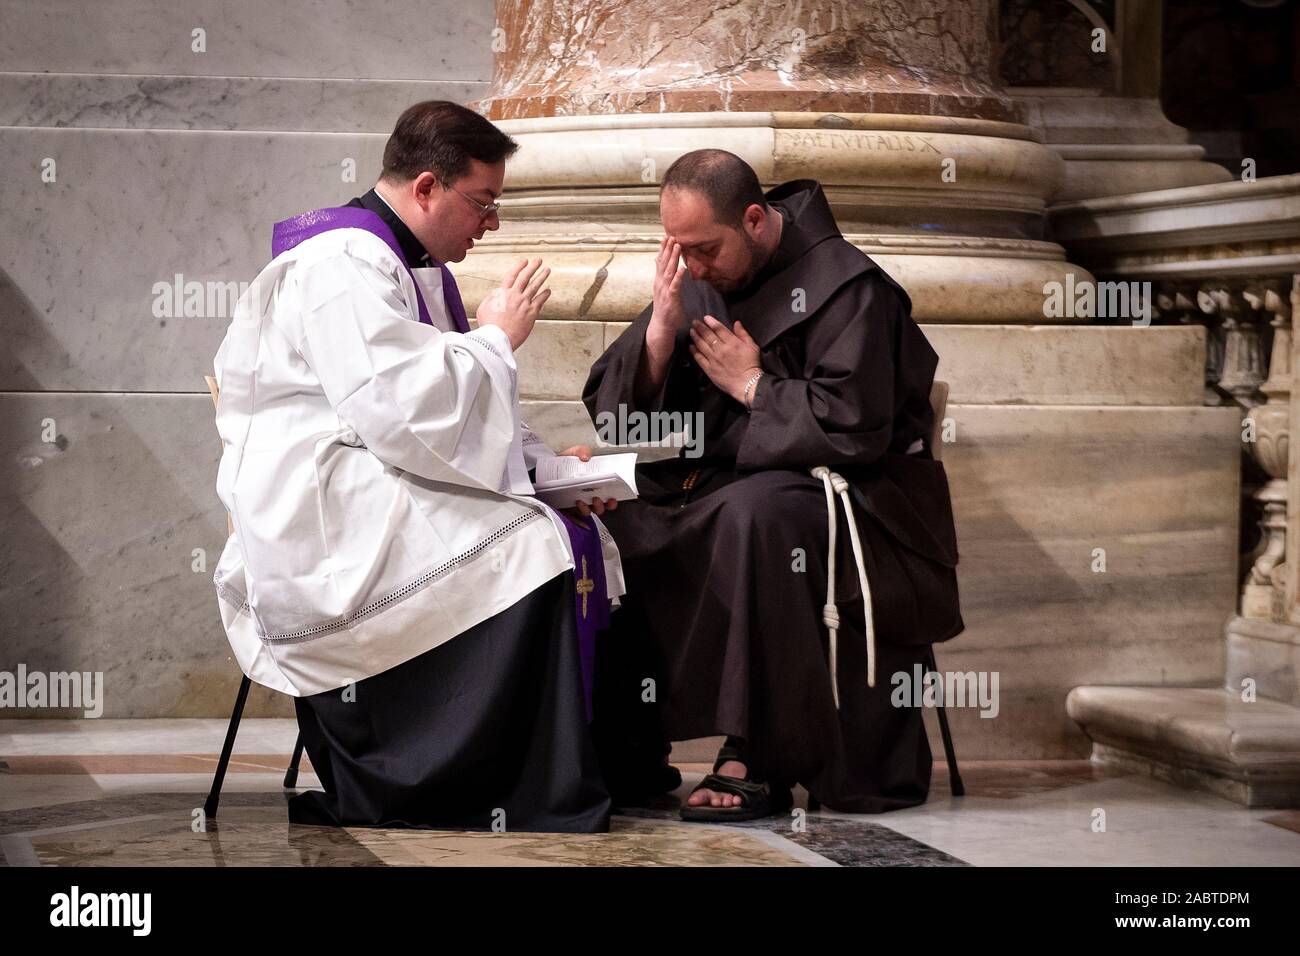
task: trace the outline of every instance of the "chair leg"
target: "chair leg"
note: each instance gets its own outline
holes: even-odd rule
[[[963,796],[965,792],[963,783],[959,771],[944,705],[941,698],[937,709],[941,732],[950,779],[950,790],[953,796]],[[926,671],[938,673],[932,645],[927,648]]]
[[[205,819],[212,820],[216,818],[221,790],[231,755],[241,717],[251,685],[251,680],[244,675],[239,689],[228,727],[221,754],[210,791],[204,806]]]
[[[290,764],[286,772],[283,783],[284,788],[296,788],[300,762],[304,745],[301,730],[298,735]]]

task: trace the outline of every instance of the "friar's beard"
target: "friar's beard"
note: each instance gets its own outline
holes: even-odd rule
[[[771,256],[765,257],[758,242],[742,229],[741,236],[746,247],[748,266],[740,279],[721,283],[714,281],[709,282],[716,291],[723,294],[730,294],[745,290],[749,287]]]

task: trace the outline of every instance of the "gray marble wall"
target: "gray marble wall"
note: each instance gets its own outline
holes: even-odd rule
[[[0,0],[0,499],[0,671],[103,671],[106,717],[213,716],[228,714],[239,676],[221,630],[210,577],[227,529],[213,486],[219,449],[203,380],[228,322],[231,285],[250,280],[267,260],[271,222],[296,212],[348,199],[373,183],[385,138],[401,109],[424,98],[470,101],[485,94],[491,74],[492,0],[351,0],[347,2],[232,0],[40,0]],[[205,284],[200,315],[166,300],[178,276]],[[288,699],[254,692],[249,714],[291,714]],[[78,711],[5,711],[10,715],[71,716]]]

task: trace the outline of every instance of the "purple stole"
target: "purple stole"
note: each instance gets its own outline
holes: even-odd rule
[[[587,527],[562,512],[558,512],[569,535],[575,562],[575,608],[586,719],[589,723],[593,717],[592,700],[596,632],[609,624],[610,612],[603,558],[599,534],[594,525]],[[410,275],[410,268],[393,232],[380,216],[367,209],[355,207],[334,207],[307,212],[275,224],[273,229],[272,252],[273,258],[316,235],[338,228],[357,228],[371,233],[385,242]],[[469,333],[469,327],[463,303],[453,276],[444,264],[439,263],[446,306],[458,332]],[[433,325],[418,284],[412,276],[417,298],[418,316],[421,323]]]
[[[589,723],[593,716],[592,692],[593,688],[596,633],[610,624],[610,610],[603,557],[599,534],[594,524],[588,527],[580,524],[579,520],[557,511],[569,535],[574,557],[575,608],[582,674],[586,718]]]
[[[380,216],[367,209],[356,207],[332,207],[308,212],[277,223],[273,227],[272,254],[273,258],[314,236],[337,228],[357,228],[371,233],[385,242],[410,275],[410,268],[393,232]],[[462,333],[469,333],[467,317],[462,300],[453,276],[444,264],[436,263],[440,270],[445,301],[456,330]],[[421,323],[433,325],[418,284],[411,275],[417,296],[418,318]]]

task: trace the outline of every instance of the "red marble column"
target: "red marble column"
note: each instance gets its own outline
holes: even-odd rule
[[[750,0],[716,4],[673,0],[497,0],[498,44],[492,94],[478,105],[492,120],[593,114],[725,111],[794,111],[915,114],[1020,121],[1018,107],[1002,94],[995,81],[995,0],[806,0],[796,3]]]

